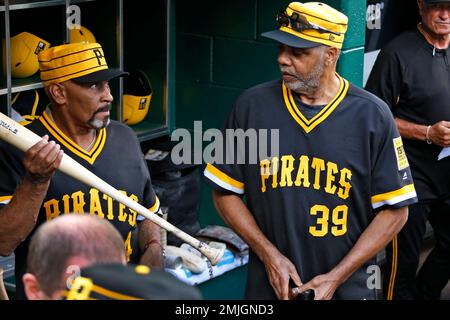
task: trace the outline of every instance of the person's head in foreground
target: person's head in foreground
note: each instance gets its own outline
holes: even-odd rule
[[[58,217],[42,225],[33,236],[30,245],[27,260],[27,272],[23,277],[23,281],[27,298],[31,300],[54,299],[60,299],[64,290],[70,285],[72,279],[79,274],[81,268],[87,266],[100,263],[126,264],[125,247],[122,237],[112,224],[107,221],[88,214],[71,214]]]
[[[339,57],[347,28],[348,18],[342,13],[324,3],[314,2],[303,3],[293,2],[284,10],[279,11],[277,17],[278,29],[264,33],[261,35],[279,42],[278,62],[284,83],[286,87],[300,94],[306,94],[316,91],[322,84],[335,77],[336,63]]]

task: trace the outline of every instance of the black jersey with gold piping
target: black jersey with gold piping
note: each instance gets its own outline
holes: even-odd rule
[[[297,106],[294,99],[292,91],[282,84],[283,93],[283,97],[287,108],[292,116],[304,130],[308,133],[328,117],[344,98],[348,90],[349,86],[349,82],[338,75],[340,82],[340,86],[338,91],[334,98],[316,115],[312,119],[307,119],[301,112]]]
[[[99,130],[96,141],[91,151],[87,152],[62,133],[48,115],[46,114],[26,126],[40,136],[48,134],[50,139],[61,145],[64,152],[98,176],[134,200],[153,211],[159,210],[159,201],[155,194],[151,184],[151,179],[136,136],[130,128],[113,120],[105,129]],[[57,171],[52,179],[38,216],[37,226],[60,215],[72,213],[76,214],[89,213],[98,216],[111,222],[121,234],[125,242],[128,257],[133,253],[134,247],[137,243],[133,237],[137,222],[143,219],[136,212],[115,201],[109,196],[62,173]],[[0,208],[10,202],[16,189],[25,173],[22,163],[23,153],[14,147],[0,141]],[[29,242],[32,232],[26,240],[19,245],[15,251],[16,261],[16,279],[21,279],[26,267],[26,259]],[[23,288],[19,283],[18,288],[19,295]]]
[[[336,96],[322,111],[310,120],[303,116],[296,106],[291,92],[279,81],[270,82],[248,89],[239,97],[226,122],[224,129],[254,129],[279,130],[279,154],[268,158],[260,157],[257,164],[208,164],[205,170],[206,181],[215,189],[246,197],[248,207],[262,231],[295,265],[304,284],[315,276],[331,271],[352,248],[362,233],[380,210],[390,207],[402,207],[417,201],[409,166],[403,150],[402,142],[389,109],[381,100],[340,78],[341,86]],[[372,259],[368,261],[358,270],[336,291],[335,298],[348,299],[375,299],[375,289],[367,287],[367,281],[372,274],[369,267],[376,262]],[[252,252],[250,256],[246,299],[272,299],[276,297],[268,281],[264,266]],[[240,149],[235,146],[234,155],[238,156],[239,150],[245,150],[245,159],[249,159],[250,147]]]
[[[44,112],[42,116],[39,120],[44,126],[53,136],[59,143],[63,145],[73,153],[77,155],[79,159],[80,158],[86,161],[91,164],[93,164],[101,152],[104,146],[106,139],[106,129],[104,128],[99,130],[94,144],[90,151],[85,150],[79,146],[68,137],[58,128],[49,115],[48,112]]]

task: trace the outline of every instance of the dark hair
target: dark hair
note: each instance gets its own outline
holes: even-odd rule
[[[67,266],[67,263],[70,258],[78,257],[87,260],[89,264],[106,263],[122,263],[125,258],[125,248],[123,239],[119,233],[112,224],[95,216],[87,214],[82,215],[78,214],[72,214],[58,217],[44,224],[38,228],[31,240],[27,260],[27,271],[35,275],[39,282],[41,290],[47,295],[51,296],[56,291],[62,289],[61,286]]]

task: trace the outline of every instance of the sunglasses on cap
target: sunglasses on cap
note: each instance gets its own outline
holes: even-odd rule
[[[331,30],[309,23],[305,16],[295,12],[290,16],[286,12],[284,9],[280,9],[276,16],[276,20],[280,28],[282,26],[288,27],[289,25],[294,30],[298,32],[302,32],[306,30],[315,30],[321,33],[330,33],[339,36],[342,34]]]

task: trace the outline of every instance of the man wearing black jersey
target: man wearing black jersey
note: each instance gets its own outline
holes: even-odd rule
[[[376,299],[376,285],[370,280],[376,263],[374,256],[389,242],[405,223],[408,215],[407,205],[417,201],[408,162],[403,150],[402,141],[389,110],[385,103],[371,94],[350,84],[336,73],[336,64],[347,28],[348,17],[325,4],[292,2],[277,18],[280,29],[262,34],[279,42],[278,62],[283,80],[268,82],[246,90],[237,100],[225,124],[227,130],[279,130],[279,154],[266,158],[262,157],[255,163],[238,164],[232,161],[208,163],[204,175],[214,189],[213,196],[216,208],[225,221],[241,235],[251,248],[249,263],[246,297],[250,299],[286,299],[312,289],[316,299]],[[226,148],[239,156],[248,155],[252,148]],[[246,203],[240,198],[246,196]],[[294,288],[290,291],[290,282]]]
[[[387,103],[393,112],[398,129],[405,142],[405,149],[411,164],[411,169],[420,202],[410,207],[409,221],[387,249],[387,264],[384,288],[386,299],[439,299],[442,290],[450,279],[450,158],[437,159],[443,147],[450,147],[450,0],[418,0],[418,5],[422,20],[415,28],[400,35],[385,47],[379,55],[366,85],[366,89],[377,95]],[[426,228],[427,217],[433,227],[436,240],[436,245],[416,277],[421,247]]]
[[[111,222],[121,234],[125,243],[127,258],[138,251],[134,244],[138,243],[142,253],[139,263],[162,267],[162,256],[158,226],[147,220],[140,219],[135,212],[116,202],[105,194],[57,171],[63,152],[75,159],[88,169],[133,199],[155,212],[159,210],[159,202],[152,188],[150,177],[136,136],[129,127],[109,119],[111,106],[113,100],[108,81],[125,73],[119,70],[108,68],[102,48],[98,43],[76,43],[53,47],[38,54],[41,79],[52,103],[40,118],[28,124],[27,128],[44,138],[24,153],[5,143],[0,141],[0,255],[8,255],[14,251],[16,260],[15,271],[18,298],[25,298],[21,279],[26,269],[26,262],[29,240],[37,226],[62,214],[89,212]]]

